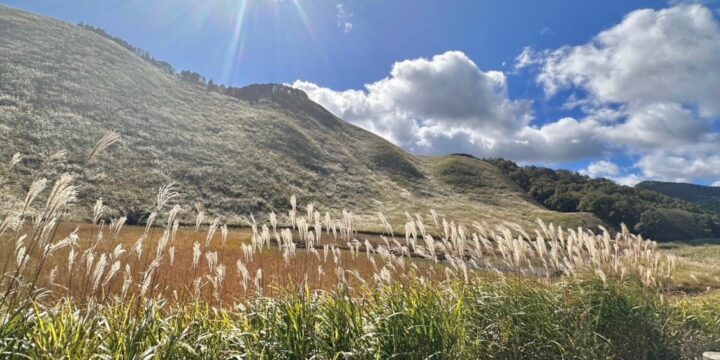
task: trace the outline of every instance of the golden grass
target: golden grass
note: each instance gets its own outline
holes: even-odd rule
[[[300,205],[294,195],[290,199],[291,209],[261,217],[267,222],[259,222],[251,215],[248,228],[231,229],[217,217],[208,217],[201,205],[193,211],[176,203],[180,196],[172,183],[158,189],[154,209],[145,227],[125,227],[126,217],[111,218],[100,199],[92,209],[93,225],[64,223],[68,210],[76,204],[78,192],[78,177],[63,173],[50,189],[45,178],[32,183],[21,206],[3,209],[4,216],[0,222],[0,235],[5,252],[0,287],[3,302],[13,303],[24,296],[33,299],[67,297],[81,303],[136,299],[164,299],[175,302],[204,300],[213,304],[234,304],[249,297],[272,296],[274,292],[300,286],[313,291],[339,287],[351,293],[376,286],[415,280],[423,282],[458,281],[468,282],[478,274],[490,272],[548,279],[589,276],[622,281],[629,278],[653,289],[666,285],[674,270],[674,259],[657,252],[657,244],[630,233],[626,227],[613,236],[602,226],[596,231],[581,228],[567,229],[538,220],[534,229],[512,223],[497,224],[473,219],[462,219],[463,223],[447,218],[433,210],[428,214],[404,212],[404,216],[375,212],[375,225],[380,233],[370,236],[356,232],[357,218],[351,211],[343,210],[341,214],[320,213],[312,203]],[[111,133],[100,139],[92,153],[93,158],[119,138]],[[194,217],[195,227],[181,227],[180,223]]]
[[[681,244],[663,244],[662,252],[677,257],[677,269],[673,276],[672,283],[673,290],[696,294],[720,289],[720,263],[717,262],[720,257],[720,245],[710,244],[697,245]]]
[[[172,262],[168,253],[155,272],[152,291],[146,296],[163,298],[173,301],[189,300],[188,296],[199,297],[210,303],[236,303],[258,293],[253,277],[262,268],[261,286],[264,296],[273,296],[304,283],[316,290],[329,290],[340,284],[333,254],[328,253],[326,258],[321,245],[317,245],[317,254],[299,248],[291,259],[285,261],[281,250],[274,245],[249,257],[243,254],[242,246],[251,244],[252,231],[249,227],[231,228],[224,242],[220,233],[216,233],[208,246],[204,247],[199,264],[193,268],[193,243],[205,243],[207,237],[207,225],[198,230],[193,227],[179,227],[173,242],[167,246],[173,249]],[[111,254],[117,249],[123,249],[121,268],[101,290],[107,294],[121,294],[124,281],[124,265],[129,265],[133,274],[132,281],[136,283],[141,280],[140,274],[147,270],[154,259],[154,253],[163,234],[163,229],[155,227],[150,229],[141,254],[129,252],[146,231],[144,226],[126,226],[114,237],[109,226],[103,226],[101,236],[99,226],[86,223],[63,222],[58,225],[54,241],[59,241],[71,234],[76,234],[79,240],[76,247],[59,250],[45,263],[37,287],[54,290],[52,298],[67,296],[83,301],[107,297],[102,294],[92,294],[93,272],[100,254]],[[329,239],[324,245],[333,245],[339,250],[336,263],[347,266],[351,272],[344,274],[351,290],[361,284],[357,276],[363,279],[372,277],[375,272],[372,262],[363,254],[348,251],[348,245]],[[225,266],[226,274],[216,296],[213,295],[213,284],[207,280],[215,273],[204,256],[209,253],[217,253],[217,264]],[[93,270],[87,271],[87,257],[83,257],[83,251],[94,248],[95,258]],[[12,249],[13,235],[7,233],[0,238],[3,249]],[[236,271],[238,259],[242,262],[252,278],[244,281],[240,272]],[[71,250],[77,254],[72,269],[68,269],[68,257]],[[375,244],[382,241],[378,235],[367,235],[363,238]],[[432,264],[424,260],[417,269],[428,269]],[[137,294],[141,289],[137,287],[128,291],[128,295]],[[377,257],[375,267],[384,265],[383,260]],[[200,291],[196,293],[196,279],[200,279]],[[54,269],[58,269],[51,283],[50,276]],[[18,234],[29,234],[31,229],[26,229]],[[109,262],[106,266],[108,272],[112,266]],[[435,276],[426,271],[424,276]],[[9,251],[0,256],[9,257]],[[102,240],[94,244],[99,235]],[[101,280],[106,280],[107,271]]]

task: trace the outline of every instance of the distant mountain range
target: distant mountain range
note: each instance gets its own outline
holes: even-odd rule
[[[687,183],[681,183],[654,181],[645,181],[637,184],[635,187],[641,189],[653,191],[675,198],[696,204],[701,207],[709,211],[716,212],[720,212],[720,187],[714,186],[705,186]]]

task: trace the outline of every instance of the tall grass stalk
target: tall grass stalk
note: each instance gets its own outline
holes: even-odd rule
[[[384,233],[373,237],[357,232],[353,212],[346,209],[336,217],[310,203],[300,212],[297,197],[290,198],[288,215],[250,216],[249,230],[232,229],[217,216],[207,225],[205,207],[197,204],[194,216],[177,202],[182,197],[173,184],[160,187],[145,228],[128,228],[125,217],[106,219],[107,208],[99,199],[92,210],[92,225],[73,225],[70,233],[62,233],[68,208],[75,205],[78,189],[75,175],[63,174],[48,192],[43,178],[30,185],[22,207],[1,209],[6,216],[0,223],[0,241],[7,252],[0,287],[0,358],[143,358],[360,359],[413,358],[453,359],[464,358],[691,358],[699,348],[720,345],[717,302],[703,304],[667,302],[667,288],[675,268],[674,259],[659,252],[656,244],[623,228],[614,233],[607,229],[566,229],[539,221],[531,230],[511,223],[492,225],[470,219],[447,219],[433,210],[426,214],[405,214],[405,224],[392,224],[384,213],[376,214]],[[89,154],[88,163],[120,138],[108,133]]]

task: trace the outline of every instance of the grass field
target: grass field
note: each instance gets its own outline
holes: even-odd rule
[[[248,249],[252,242],[252,231],[250,227],[228,229],[226,234],[219,228],[210,239],[207,226],[198,227],[179,227],[167,246],[167,251],[155,271],[157,282],[152,284],[154,296],[166,297],[175,302],[174,294],[181,294],[186,300],[189,293],[212,304],[231,303],[245,299],[258,291],[254,279],[244,278],[242,273],[236,269],[239,260],[249,274],[257,276],[258,270],[262,268],[262,277],[258,282],[266,296],[306,282],[311,289],[330,289],[339,283],[336,266],[351,266],[349,284],[358,285],[357,276],[364,278],[371,277],[384,262],[381,256],[373,256],[372,260],[363,252],[349,250],[359,245],[343,243],[328,233],[328,239],[311,250],[299,247],[291,257],[275,244],[264,247],[261,251]],[[126,264],[138,272],[145,272],[156,258],[158,246],[164,234],[164,229],[155,227],[147,229],[139,226],[123,226],[122,230],[114,234],[109,226],[98,226],[90,224],[60,223],[56,231],[57,240],[65,239],[72,234],[78,238],[76,246],[57,250],[44,264],[45,270],[38,280],[39,287],[53,289],[54,297],[69,296],[84,302],[88,299],[93,287],[91,272],[98,268],[96,263],[89,266],[88,257],[82,250],[92,249],[96,254],[93,263],[107,253],[106,268],[112,268],[111,259],[124,259],[123,267],[113,276],[102,273],[103,291],[107,293],[121,292],[124,284],[123,271]],[[208,275],[213,273],[219,264],[225,267],[222,285],[213,297],[213,286],[206,281]],[[431,276],[429,268],[437,266],[431,262],[416,260],[417,271],[423,270],[423,275]],[[383,242],[379,235],[364,235],[363,239],[377,246]],[[1,243],[8,249],[12,248],[12,237],[6,234]],[[72,269],[68,267],[70,255],[76,259]],[[198,292],[193,282],[201,279]],[[57,271],[51,282],[50,274],[57,266]],[[4,255],[9,262],[12,254],[7,251]],[[202,253],[198,254],[195,245],[201,245]],[[142,239],[142,249],[138,244],[138,239]],[[298,232],[293,230],[293,236],[297,238]]]
[[[365,240],[374,247],[383,246],[390,235],[354,233],[354,243],[346,242],[330,233],[312,250],[299,247],[293,256],[285,259],[283,252],[275,243],[250,257],[242,248],[252,245],[252,227],[230,227],[225,235],[219,229],[208,242],[208,225],[197,226],[179,226],[172,243],[167,245],[172,249],[172,261],[161,262],[156,271],[164,275],[159,283],[155,284],[157,295],[176,301],[173,294],[187,294],[195,291],[193,280],[204,277],[213,272],[206,258],[193,265],[194,243],[207,244],[203,253],[217,253],[217,264],[226,264],[226,273],[217,299],[212,296],[212,285],[202,281],[198,297],[213,304],[232,303],[246,299],[257,291],[254,284],[232,268],[240,260],[250,274],[257,274],[258,269],[263,269],[261,285],[268,284],[264,295],[270,296],[306,282],[311,289],[332,290],[339,282],[337,272],[323,269],[341,264],[354,270],[349,279],[355,288],[361,284],[357,278],[371,278],[386,262],[375,253],[370,257],[366,255]],[[53,298],[69,296],[83,301],[87,300],[92,289],[92,279],[86,278],[78,282],[87,268],[87,259],[66,272],[71,249],[76,260],[82,249],[93,248],[98,254],[122,252],[130,268],[148,268],[154,258],[150,256],[163,236],[164,230],[160,227],[123,226],[115,235],[109,227],[83,223],[62,222],[57,226],[55,238],[61,240],[75,233],[78,240],[75,248],[67,247],[56,252],[43,266],[50,270],[39,274],[39,288],[53,288]],[[664,286],[664,291],[691,294],[711,292],[720,288],[720,266],[716,263],[720,255],[720,245],[694,245],[671,243],[661,245],[661,252],[675,256],[677,267]],[[446,279],[443,267],[430,260],[415,256],[412,261],[420,275],[438,280]],[[125,279],[118,273],[107,280],[104,292],[114,293],[122,290]],[[488,253],[484,261],[490,267],[503,268],[502,255]],[[12,236],[6,232],[0,240],[6,250],[12,248]],[[138,254],[137,241],[143,237],[147,252]],[[542,272],[542,261],[536,262],[532,268],[537,272]],[[11,252],[3,254],[5,261],[10,262]],[[51,284],[50,273],[57,267]],[[293,230],[293,237],[298,238],[298,230]],[[134,248],[132,253],[124,254]]]
[[[93,359],[97,358],[404,359],[551,358],[692,359],[704,351],[720,347],[720,295],[712,291],[711,252],[679,245],[660,250],[657,244],[630,233],[626,228],[614,234],[604,229],[564,228],[539,221],[532,227],[444,217],[437,213],[375,214],[377,234],[358,233],[353,212],[321,213],[311,204],[300,204],[293,195],[290,208],[249,218],[248,227],[230,228],[199,206],[183,206],[173,185],[162,186],[148,205],[154,209],[145,226],[127,226],[125,217],[116,217],[99,199],[90,211],[92,223],[71,223],[66,218],[80,191],[75,175],[61,175],[52,185],[44,179],[36,180],[21,197],[0,209],[0,240],[3,278],[0,282],[0,355],[4,358]],[[114,142],[109,134],[87,155],[90,161]]]
[[[678,290],[683,290],[689,292],[704,292],[720,289],[720,260],[720,246],[712,240],[708,240],[708,243],[702,244],[670,243],[662,244],[661,249],[664,253],[670,254],[678,258],[678,263],[677,270],[674,276],[673,285]]]
[[[681,295],[685,285],[676,279],[698,252],[686,247],[658,250],[655,244],[623,231],[613,238],[606,232],[595,235],[583,229],[565,230],[539,222],[533,236],[515,225],[487,227],[475,222],[470,229],[434,214],[407,216],[403,234],[396,235],[383,214],[378,214],[378,224],[386,233],[367,235],[354,231],[352,214],[346,212],[336,219],[322,217],[311,207],[294,207],[282,221],[272,214],[266,224],[256,223],[244,228],[229,228],[196,212],[196,225],[180,226],[180,207],[166,204],[173,198],[172,188],[159,189],[157,208],[166,218],[153,217],[154,226],[125,226],[122,219],[102,220],[104,208],[99,202],[94,211],[97,224],[61,222],[62,209],[73,200],[72,183],[60,181],[46,197],[44,209],[34,210],[35,216],[5,216],[1,226],[4,264],[0,353],[9,358],[229,358],[286,359],[485,358],[691,358],[720,344],[720,296],[710,291]]]

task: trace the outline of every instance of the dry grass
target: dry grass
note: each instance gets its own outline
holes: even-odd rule
[[[669,243],[663,244],[661,252],[677,257],[677,269],[672,280],[672,289],[686,293],[696,294],[704,292],[711,292],[720,288],[720,265],[717,260],[720,258],[720,245],[714,244],[701,244],[697,245]]]
[[[53,290],[44,297],[70,297],[81,303],[134,298],[161,298],[176,302],[203,300],[219,304],[233,304],[249,297],[268,296],[298,286],[321,290],[339,286],[353,291],[379,285],[419,278],[423,281],[460,280],[468,281],[479,272],[546,278],[597,276],[606,281],[609,277],[638,280],[648,287],[662,286],[672,275],[673,261],[658,253],[654,244],[624,230],[613,238],[605,229],[597,235],[583,229],[567,230],[539,222],[533,236],[515,224],[491,227],[475,221],[470,229],[441,217],[433,211],[427,216],[405,214],[404,235],[395,235],[395,228],[381,212],[377,214],[379,226],[385,229],[385,234],[369,236],[355,232],[352,212],[344,211],[340,219],[320,215],[310,203],[301,211],[294,197],[290,201],[293,207],[284,218],[288,226],[278,225],[278,216],[272,213],[267,224],[252,223],[249,228],[230,229],[216,218],[203,226],[204,212],[197,211],[195,227],[180,227],[181,206],[166,206],[168,199],[174,197],[171,187],[162,187],[158,192],[157,209],[165,214],[165,226],[153,226],[159,220],[154,212],[146,227],[124,226],[125,218],[102,220],[105,209],[99,200],[94,209],[96,224],[62,223],[63,210],[75,199],[71,176],[63,176],[52,189],[44,209],[34,211],[34,220],[21,213],[5,217],[2,240],[5,249],[15,249],[14,253],[6,253],[5,280],[2,284],[7,296],[34,296],[37,289]],[[30,207],[45,183],[40,182],[28,193],[26,209]]]
[[[19,206],[6,207],[0,226],[0,239],[5,250],[0,289],[4,294],[1,301],[11,305],[25,296],[33,300],[67,298],[79,303],[157,299],[183,303],[202,300],[217,305],[234,304],[248,298],[266,297],[296,287],[317,291],[338,287],[358,296],[368,289],[418,279],[422,282],[468,281],[485,272],[545,279],[599,277],[605,283],[610,279],[638,281],[648,288],[662,287],[673,277],[674,259],[657,252],[657,244],[630,233],[625,227],[613,237],[604,227],[598,234],[582,228],[564,229],[538,220],[536,228],[526,229],[514,223],[490,224],[481,220],[464,224],[449,220],[432,210],[426,214],[404,212],[404,222],[394,223],[398,216],[387,216],[380,211],[375,214],[378,235],[369,236],[356,232],[357,220],[351,211],[343,210],[341,214],[321,213],[312,203],[300,205],[294,195],[289,200],[291,208],[278,214],[271,212],[260,223],[251,214],[248,228],[231,229],[218,218],[207,217],[204,207],[198,204],[193,211],[176,203],[182,197],[173,184],[161,186],[145,227],[125,227],[126,217],[108,218],[109,209],[98,199],[92,209],[93,225],[63,222],[78,199],[78,176],[63,173],[50,189],[45,178],[33,182]],[[106,148],[119,141],[117,134],[109,133],[99,140],[87,158],[95,158]],[[7,174],[22,159],[18,154],[5,168]],[[181,227],[181,221],[193,218],[194,227]]]
[[[677,346],[664,332],[693,330],[692,346],[704,346],[717,340],[711,305],[698,307],[703,319],[698,325],[689,323],[700,318],[659,305],[656,297],[671,281],[675,267],[673,258],[659,252],[655,243],[623,230],[614,235],[601,227],[597,233],[583,228],[567,229],[540,221],[532,228],[470,220],[466,224],[447,219],[435,211],[390,216],[375,212],[375,236],[357,232],[358,221],[352,212],[320,213],[315,206],[290,198],[291,209],[250,219],[248,228],[230,228],[218,218],[207,215],[203,206],[184,207],[177,203],[182,198],[172,184],[158,188],[146,226],[125,226],[126,217],[113,217],[100,199],[91,210],[93,224],[67,223],[68,210],[76,205],[78,196],[77,175],[62,174],[51,187],[46,179],[36,180],[17,204],[0,209],[0,246],[6,250],[2,255],[0,355],[91,358],[101,353],[134,357],[161,354],[168,357],[223,358],[230,356],[267,358],[284,353],[289,358],[338,358],[352,353],[364,358],[384,358],[407,354],[477,357],[489,350],[500,357],[517,356],[517,348],[547,342],[553,346],[533,346],[532,353],[540,357],[555,356],[572,347],[593,354],[631,358]],[[604,327],[617,322],[629,327],[624,333]],[[517,317],[518,327],[502,325],[508,316]],[[590,314],[596,319],[588,326],[580,317]],[[674,323],[666,331],[663,318]],[[558,309],[566,314],[557,322]],[[562,324],[573,324],[567,332]]]
[[[350,264],[354,274],[345,275],[351,287],[360,285],[355,274],[363,278],[371,278],[374,272],[372,263],[366,256],[348,251],[348,245],[329,240],[326,244],[342,250],[333,255],[329,247],[326,259],[322,245],[317,245],[317,253],[298,249],[293,257],[286,262],[281,250],[275,245],[255,253],[250,260],[243,251],[243,247],[251,244],[252,230],[248,227],[229,229],[225,238],[218,230],[206,247],[208,225],[197,230],[193,227],[183,226],[179,227],[172,242],[168,244],[163,260],[154,272],[156,279],[155,290],[146,296],[163,298],[173,301],[201,298],[211,303],[236,303],[258,295],[253,276],[262,268],[261,287],[265,296],[273,296],[304,283],[317,290],[330,290],[340,283],[335,268],[335,255],[339,264]],[[81,303],[98,297],[91,295],[94,271],[87,272],[87,256],[83,251],[94,248],[94,264],[104,254],[114,259],[110,254],[122,251],[120,269],[101,290],[106,294],[122,293],[125,265],[129,265],[133,274],[142,273],[149,268],[163,234],[163,228],[154,227],[149,230],[143,243],[144,251],[140,254],[131,251],[139,239],[145,236],[146,227],[134,226],[124,226],[114,237],[109,226],[102,226],[101,240],[96,243],[101,227],[92,224],[63,222],[57,228],[57,234],[74,234],[78,239],[76,246],[64,248],[53,253],[51,258],[44,265],[45,270],[40,277],[37,287],[54,290],[49,300],[67,296],[77,299]],[[217,295],[213,297],[213,285],[208,276],[212,277],[218,266],[224,266],[226,273]],[[201,244],[202,251],[198,264],[193,267],[194,243]],[[12,249],[12,236],[5,234],[0,241],[6,249]],[[208,253],[217,253],[217,264],[212,270],[206,257]],[[239,259],[252,277],[245,280],[237,267]],[[68,258],[72,250],[75,255],[75,264],[72,269],[68,269]],[[112,265],[108,259],[101,282],[105,282]],[[369,235],[365,237],[374,244],[382,240],[378,236]],[[194,281],[199,279],[201,288],[197,296]],[[130,296],[142,290],[136,287],[127,292]],[[143,276],[135,275],[132,280],[135,284]],[[418,268],[427,268],[431,264],[426,262]],[[51,284],[50,275],[57,268]],[[376,266],[384,263],[377,257]],[[19,234],[30,234],[29,228]]]

